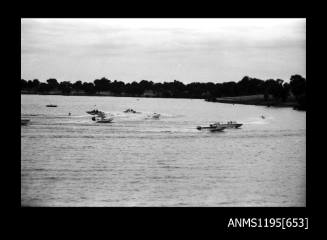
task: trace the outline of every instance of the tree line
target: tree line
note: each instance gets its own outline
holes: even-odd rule
[[[116,80],[112,81],[106,78],[97,79],[92,82],[87,82],[77,81],[74,83],[67,81],[59,82],[52,77],[45,82],[41,82],[37,79],[31,80],[27,80],[21,79],[21,91],[27,93],[34,93],[47,94],[53,92],[58,94],[69,95],[83,94],[88,95],[97,95],[101,94],[115,96],[129,96],[138,97],[142,96],[174,98],[201,98],[213,102],[216,98],[263,94],[265,101],[272,97],[274,101],[286,102],[292,92],[301,109],[306,107],[306,79],[300,75],[291,75],[290,84],[281,79],[273,79],[263,80],[246,76],[237,82],[232,81],[220,83],[206,82],[208,83],[196,82],[185,84],[176,80],[172,82],[156,83],[146,80],[142,80],[139,82],[126,83]]]

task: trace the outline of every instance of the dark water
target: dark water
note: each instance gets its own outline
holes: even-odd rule
[[[306,139],[306,113],[295,111],[289,108],[269,108],[258,106],[236,105],[206,102],[202,100],[174,99],[56,96],[21,95],[21,117],[31,119],[31,124],[21,127],[21,204],[31,206],[305,206],[306,202],[306,162],[305,153]],[[206,125],[211,122],[234,120],[245,124],[241,129],[232,129],[214,133],[196,130],[197,125]],[[85,111],[93,109],[94,105],[99,109],[112,114],[115,118],[114,122],[109,124],[99,124],[92,121],[90,116]],[[161,120],[146,119],[153,111],[162,114]],[[122,113],[127,107],[141,112],[140,114]],[[46,104],[57,104],[58,108],[46,108]],[[261,115],[267,117],[262,120]]]

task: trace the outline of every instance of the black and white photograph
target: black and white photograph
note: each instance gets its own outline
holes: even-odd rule
[[[307,207],[306,146],[306,18],[21,18],[21,78],[20,82],[21,128],[20,190],[22,207]]]

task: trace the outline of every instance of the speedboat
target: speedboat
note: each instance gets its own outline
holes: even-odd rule
[[[235,122],[236,121],[230,121],[226,123],[217,122],[213,124],[221,126],[223,126],[227,128],[238,128],[242,126],[243,124]]]
[[[45,106],[47,107],[57,107],[57,105],[49,104],[47,105]]]
[[[21,125],[26,125],[31,121],[29,119],[21,119]]]
[[[222,131],[226,128],[225,126],[221,126],[217,124],[210,124],[209,127],[204,127],[198,126],[197,128],[198,130],[207,129],[211,131],[211,132]]]

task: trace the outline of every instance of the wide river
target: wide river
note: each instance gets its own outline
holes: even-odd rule
[[[260,106],[214,103],[196,99],[131,98],[125,97],[109,97],[21,95],[21,116],[31,120],[27,126],[21,126],[21,206],[219,206],[306,206],[306,113],[286,108],[271,108]],[[195,126],[203,126],[216,121],[229,121],[231,120],[245,124],[239,129],[226,129],[222,132],[198,131]],[[95,105],[99,109],[115,117],[113,123],[95,123],[86,112],[93,109]],[[162,114],[159,120],[147,117],[154,112]],[[141,113],[123,113],[128,108],[131,108]],[[56,108],[45,107],[48,104],[57,104]]]

